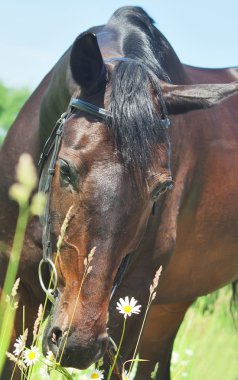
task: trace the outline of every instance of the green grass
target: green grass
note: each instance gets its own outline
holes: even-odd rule
[[[229,307],[231,295],[230,288],[225,288],[219,291],[218,296],[212,295],[200,298],[193,307],[189,310],[177,336],[174,347],[174,362],[172,365],[172,380],[238,380],[238,331],[235,326],[231,315]],[[79,371],[73,370],[72,378],[79,380],[84,380],[89,379],[90,370],[84,371]],[[32,380],[42,380],[42,375],[39,370],[39,363],[35,368],[32,374]],[[54,380],[64,380],[63,376],[56,372],[52,372],[49,379]]]
[[[182,325],[175,342],[174,349],[174,363],[172,367],[173,380],[181,379],[194,380],[238,380],[238,331],[233,321],[229,308],[231,293],[226,287],[220,291],[217,300],[212,302],[212,310],[204,312],[204,297],[198,300],[195,306],[190,308]]]

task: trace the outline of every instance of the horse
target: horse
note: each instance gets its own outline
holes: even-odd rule
[[[110,364],[107,354],[110,344],[109,339],[119,343],[123,319],[116,309],[119,298],[134,297],[142,307],[141,313],[128,318],[126,330],[120,353],[123,362],[132,358],[149,295],[150,286],[158,267],[163,266],[156,297],[150,309],[139,348],[140,357],[149,361],[140,364],[136,376],[137,380],[148,379],[156,363],[160,362],[156,380],[170,380],[170,362],[174,339],[188,307],[199,297],[236,280],[238,276],[237,235],[238,210],[237,197],[238,179],[236,165],[238,158],[238,107],[238,68],[202,69],[182,64],[171,46],[144,10],[138,7],[124,7],[118,9],[105,25],[91,28],[78,36],[73,44],[46,76],[23,107],[8,134],[0,152],[1,184],[1,239],[5,244],[5,251],[1,253],[1,285],[4,277],[17,218],[17,205],[8,198],[8,189],[14,181],[14,170],[19,157],[24,152],[29,152],[36,165],[41,155],[41,173],[40,188],[44,189],[48,180],[47,207],[43,221],[44,233],[40,222],[36,217],[31,219],[28,225],[18,273],[20,279],[20,304],[26,304],[26,324],[30,330],[39,305],[45,299],[38,278],[38,266],[42,258],[55,266],[58,280],[53,296],[53,305],[43,339],[43,352],[51,350],[57,357],[61,356],[61,365],[83,369],[105,356],[104,364],[106,372]],[[57,261],[52,264],[56,254],[57,237],[67,215],[68,224]],[[21,333],[22,319],[19,307],[14,330],[14,337]],[[94,252],[89,273],[84,278],[85,266],[90,253]],[[116,371],[111,379],[121,378]]]

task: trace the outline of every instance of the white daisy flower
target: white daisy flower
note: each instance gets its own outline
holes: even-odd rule
[[[138,301],[133,297],[132,297],[130,301],[128,296],[126,296],[124,300],[121,297],[118,303],[117,301],[117,305],[116,309],[119,310],[119,313],[124,314],[124,318],[126,318],[128,315],[129,317],[133,314],[139,314],[140,312],[141,305],[136,305]]]
[[[15,349],[14,349],[13,353],[15,356],[19,356],[20,354],[23,350],[25,346],[25,342],[24,335],[19,335],[21,336],[17,338],[15,343],[14,344]]]
[[[95,369],[91,372],[90,377],[90,379],[95,379],[100,380],[104,379],[103,371],[96,369]]]
[[[53,362],[55,359],[55,357],[52,351],[48,351],[46,357],[47,360],[51,362]]]
[[[35,346],[31,346],[31,348],[24,351],[24,361],[28,367],[29,366],[34,365],[38,360],[40,355],[39,352],[38,348]]]

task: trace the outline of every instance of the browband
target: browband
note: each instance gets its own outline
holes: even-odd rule
[[[100,118],[104,120],[111,117],[111,113],[105,109],[80,99],[75,98],[71,98],[69,105],[69,106],[92,115]],[[170,127],[170,122],[169,118],[166,117],[165,119],[161,119],[159,122],[159,126],[164,129],[168,129],[169,125]]]
[[[101,108],[93,104],[87,102],[83,100],[75,98],[71,98],[69,105],[71,107],[76,108],[87,113],[100,118],[104,120],[109,117],[111,117],[111,113],[106,110],[107,109]]]

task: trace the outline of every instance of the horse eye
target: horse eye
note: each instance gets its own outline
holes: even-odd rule
[[[70,167],[67,161],[61,159],[60,158],[59,163],[60,179],[62,180],[64,184],[69,184],[71,181],[71,172]]]
[[[167,181],[162,184],[160,184],[153,190],[152,195],[152,199],[155,200],[161,195],[167,191],[168,190],[172,189],[173,186],[172,181]]]

